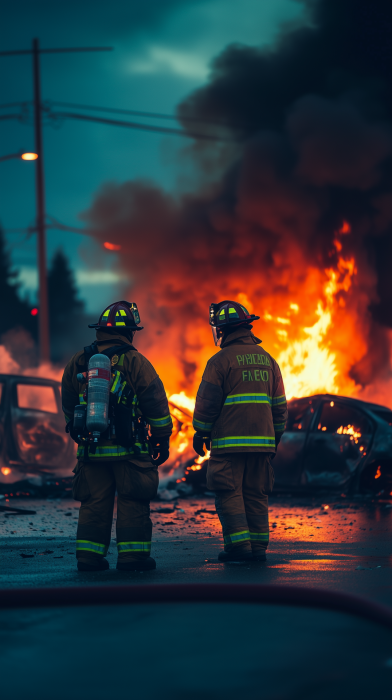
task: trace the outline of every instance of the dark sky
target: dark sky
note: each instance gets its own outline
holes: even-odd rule
[[[305,5],[299,0],[152,0],[143,3],[138,0],[66,0],[14,0],[2,14],[0,51],[30,48],[33,37],[38,37],[43,48],[82,46],[113,46],[113,53],[42,55],[42,100],[175,114],[176,106],[197,88],[207,83],[210,62],[233,42],[255,47],[272,44],[284,22],[306,22]],[[90,207],[94,197],[104,183],[141,179],[155,182],[172,194],[193,186],[184,151],[187,139],[71,120],[63,120],[55,124],[48,122],[44,129],[44,153],[47,214],[70,226],[83,227],[79,215]],[[36,237],[7,231],[30,226],[35,220],[34,165],[16,160],[0,162],[0,220],[6,230],[14,264],[20,269],[24,288],[32,292],[36,289]],[[84,235],[48,229],[48,259],[60,244],[72,261],[83,298],[87,301],[89,311],[96,312],[111,299],[121,293],[121,280],[117,284],[116,255],[102,251],[97,242]],[[32,100],[32,66],[30,56],[0,57],[1,74],[1,105]],[[22,150],[34,150],[32,119],[29,115],[24,123],[8,120],[0,122],[0,156]],[[138,119],[145,122],[177,127],[178,122]],[[0,109],[0,114],[19,113],[17,108]],[[52,111],[61,111],[62,107],[52,105]]]

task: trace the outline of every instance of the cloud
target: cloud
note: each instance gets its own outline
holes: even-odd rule
[[[78,269],[74,271],[76,283],[79,286],[108,285],[130,282],[130,276],[125,274],[109,270],[92,270]],[[27,292],[36,292],[38,285],[38,272],[37,268],[29,266],[21,266],[19,269],[19,275],[18,279]]]
[[[148,48],[145,58],[135,58],[129,65],[129,72],[137,74],[157,74],[168,73],[193,79],[204,80],[207,78],[209,69],[205,58],[200,54],[172,49],[161,46],[153,46]]]

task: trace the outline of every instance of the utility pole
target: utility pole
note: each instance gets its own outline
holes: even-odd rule
[[[48,303],[47,280],[46,249],[45,210],[44,179],[42,137],[42,118],[39,57],[39,40],[34,38],[32,47],[33,63],[34,107],[35,149],[38,156],[36,163],[36,213],[37,247],[39,282],[39,296],[38,300],[39,310],[38,319],[39,323],[39,348],[41,361],[50,361],[50,355],[49,307]]]
[[[89,47],[46,49],[40,49],[38,39],[34,39],[32,43],[32,49],[0,52],[0,56],[24,54],[31,54],[33,61],[34,113],[35,147],[38,157],[36,161],[36,215],[37,249],[39,281],[39,352],[41,361],[50,361],[49,311],[47,285],[46,246],[45,201],[43,153],[42,132],[42,113],[40,67],[40,54],[45,53],[83,52],[94,51],[111,51],[112,47]]]

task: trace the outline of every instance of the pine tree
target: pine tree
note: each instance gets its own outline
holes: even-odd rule
[[[48,275],[49,321],[52,359],[57,361],[63,358],[70,340],[81,323],[84,312],[84,302],[79,299],[73,272],[69,266],[69,262],[62,250],[58,250],[53,257]]]
[[[1,315],[1,334],[18,327],[22,327],[31,333],[35,339],[37,336],[37,317],[31,316],[31,307],[28,301],[21,299],[19,293],[21,284],[18,278],[19,274],[17,270],[12,270],[9,253],[6,248],[3,230],[0,228],[0,294],[2,314]]]

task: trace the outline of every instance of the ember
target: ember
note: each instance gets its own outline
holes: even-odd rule
[[[349,425],[345,427],[341,426],[335,431],[339,434],[349,435],[351,440],[357,444],[359,440],[362,436],[361,432],[357,429],[355,429],[353,425]],[[364,449],[362,448],[361,452]]]

